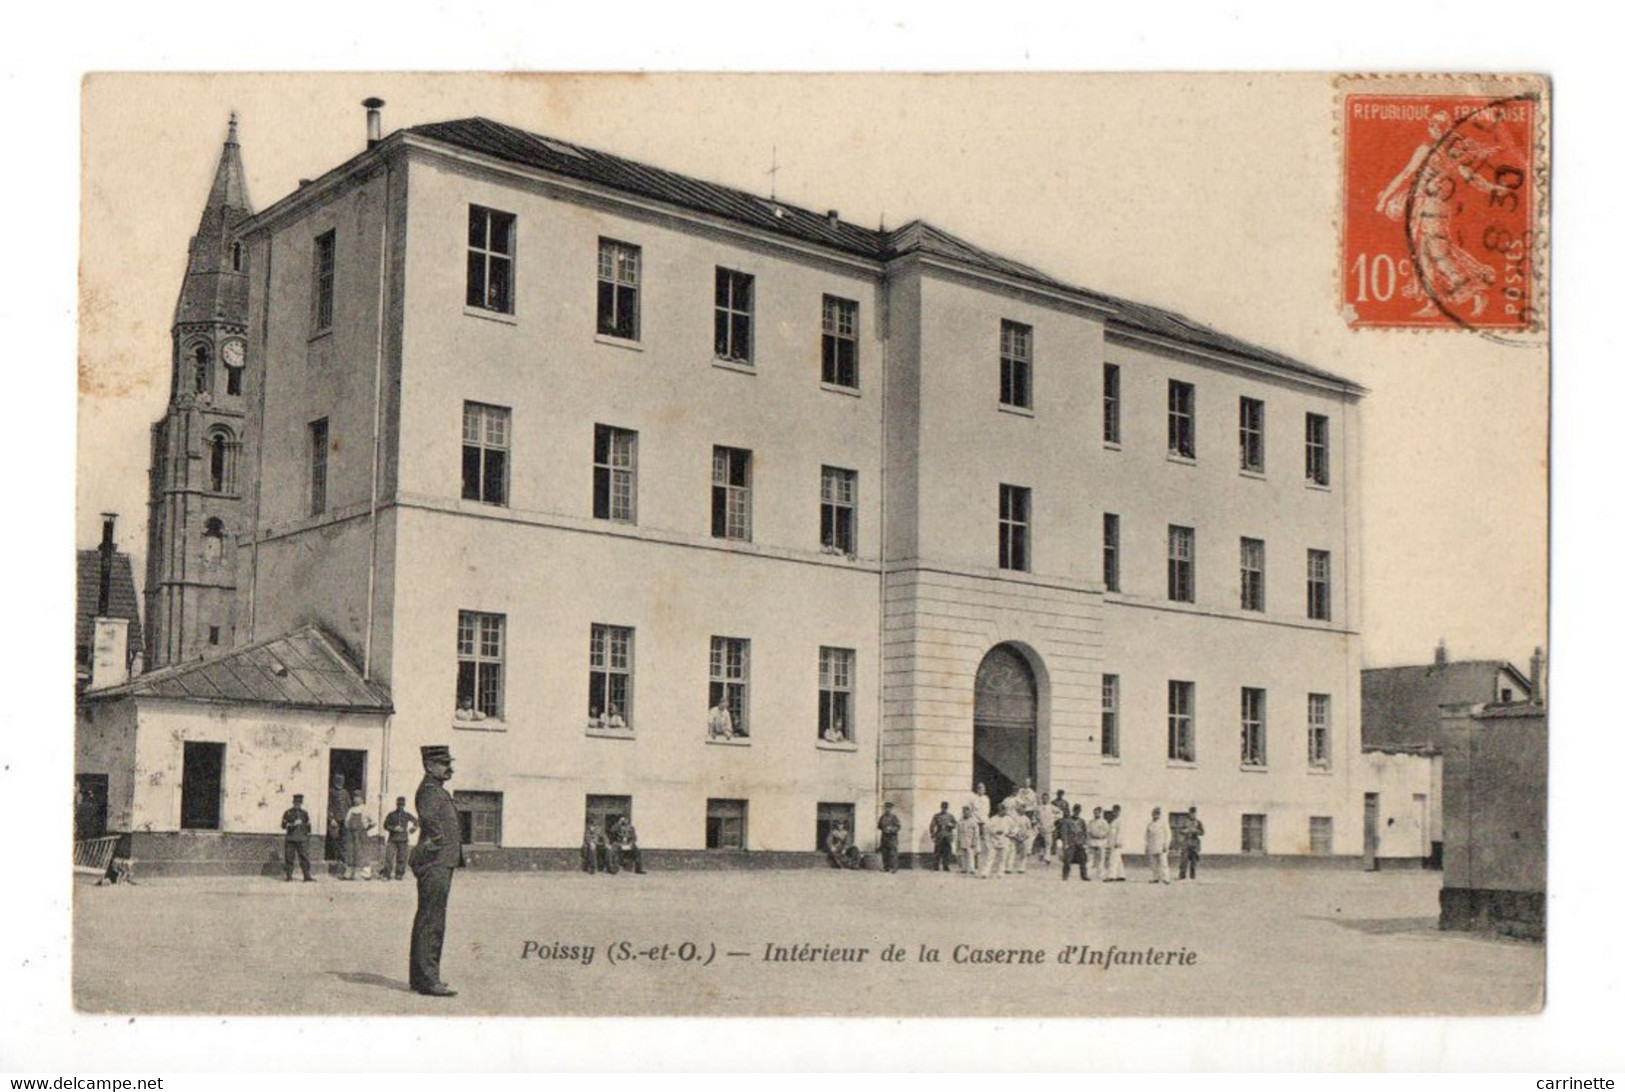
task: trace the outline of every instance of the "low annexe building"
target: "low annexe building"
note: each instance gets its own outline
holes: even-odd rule
[[[316,619],[353,649],[398,710],[386,770],[369,767],[367,789],[412,782],[420,743],[449,743],[458,761],[453,793],[482,864],[568,864],[585,822],[634,817],[643,849],[693,862],[816,861],[837,819],[869,846],[882,799],[896,803],[906,854],[929,851],[928,817],[984,782],[995,802],[1028,781],[1078,802],[1124,805],[1128,830],[1152,809],[1200,806],[1210,855],[1359,856],[1359,386],[1160,309],[1071,285],[920,221],[881,231],[478,117],[396,131],[257,214],[244,228],[250,289],[247,484],[236,616],[248,641]]]

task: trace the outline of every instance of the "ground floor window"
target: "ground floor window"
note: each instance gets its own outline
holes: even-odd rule
[[[458,811],[462,841],[468,845],[501,846],[502,794],[496,792],[474,791],[458,791],[453,794],[453,801]]]
[[[746,847],[746,830],[747,802],[742,800],[712,798],[707,800],[706,833],[706,849],[734,849],[741,850]]]
[[[1311,816],[1309,820],[1310,850],[1311,855],[1331,855],[1333,851],[1333,818],[1328,816]]]
[[[221,830],[225,744],[219,742],[183,742],[183,755],[180,827],[189,830]]]
[[[830,831],[837,821],[842,822],[850,835],[855,829],[855,805],[851,803],[833,803],[819,802],[817,807],[814,851],[823,852],[827,850]]]
[[[612,831],[622,818],[631,821],[632,811],[632,800],[631,796],[615,795],[596,795],[590,794],[586,796],[585,819],[588,824],[596,823],[599,829],[606,832]]]
[[[1265,843],[1266,825],[1266,816],[1262,814],[1242,814],[1241,849],[1244,854],[1263,854],[1267,852]]]

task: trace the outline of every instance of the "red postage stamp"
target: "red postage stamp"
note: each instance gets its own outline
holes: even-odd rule
[[[1536,95],[1493,96],[1350,93],[1344,102],[1344,211],[1342,301],[1352,327],[1449,327],[1520,332],[1534,326],[1535,229],[1538,224],[1535,143],[1540,104]]]

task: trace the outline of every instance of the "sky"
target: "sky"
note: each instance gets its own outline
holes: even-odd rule
[[[363,148],[365,97],[385,98],[384,130],[476,114],[696,176],[874,225],[920,218],[1073,283],[1168,308],[1362,383],[1363,645],[1366,666],[1427,661],[1442,637],[1455,658],[1506,658],[1522,664],[1546,638],[1548,353],[1544,336],[1496,340],[1464,330],[1350,330],[1339,308],[1341,153],[1335,82],[1326,76],[960,74],[286,75],[96,74],[83,81],[78,455],[76,541],[84,548],[99,540],[99,512],[118,512],[120,546],[143,557],[148,431],[168,400],[171,318],[193,232],[235,109],[251,199],[260,210]]]

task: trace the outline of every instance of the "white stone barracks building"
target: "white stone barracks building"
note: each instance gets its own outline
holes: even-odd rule
[[[704,860],[811,861],[832,819],[845,816],[868,848],[882,799],[898,805],[906,852],[929,852],[925,824],[943,799],[959,807],[980,780],[996,801],[1025,781],[1087,805],[1122,803],[1133,831],[1154,806],[1201,809],[1210,854],[1360,855],[1359,386],[1162,310],[1073,286],[919,221],[881,231],[475,117],[381,134],[372,99],[367,149],[244,222],[249,302],[234,642],[249,645],[315,625],[357,656],[360,674],[394,709],[361,760],[362,787],[385,806],[417,784],[419,744],[448,742],[457,760],[455,795],[476,860],[522,867],[571,859],[586,816],[631,812],[646,850]]]

